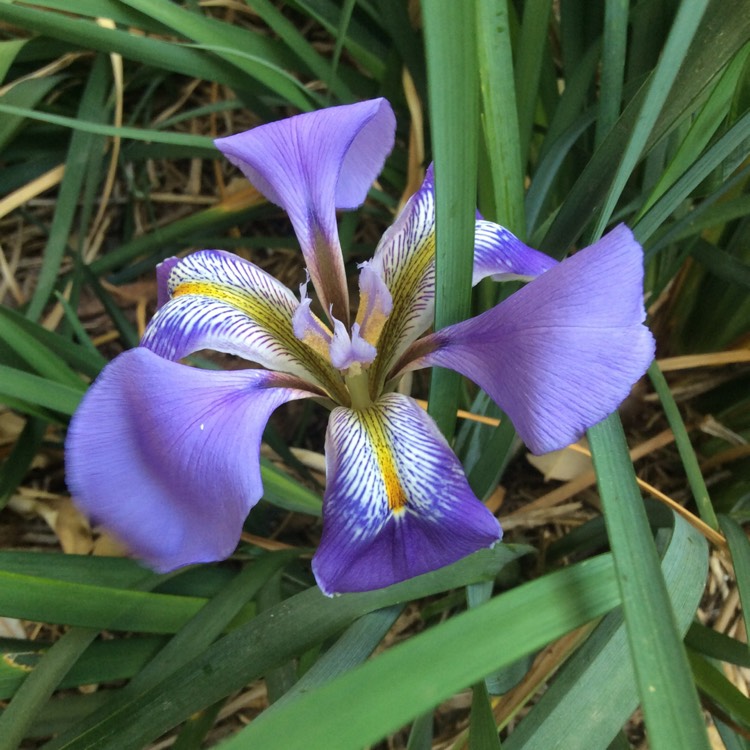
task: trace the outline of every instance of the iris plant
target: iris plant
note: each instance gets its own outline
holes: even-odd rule
[[[118,356],[93,384],[72,421],[67,445],[68,481],[80,507],[122,540],[132,552],[158,571],[227,557],[235,550],[246,514],[263,494],[259,461],[261,435],[272,412],[284,402],[311,397],[331,408],[325,444],[327,471],[322,536],[312,564],[317,582],[326,594],[376,589],[443,566],[501,539],[501,525],[472,492],[459,461],[429,416],[396,386],[405,372],[432,366],[450,367],[474,381],[504,410],[531,451],[541,453],[566,446],[619,405],[653,358],[653,339],[644,324],[642,250],[626,227],[618,226],[598,242],[559,263],[525,245],[505,229],[481,218],[476,220],[473,279],[523,279],[530,282],[500,304],[476,317],[431,333],[435,280],[435,207],[432,170],[380,241],[373,258],[360,266],[358,308],[353,319],[335,211],[360,206],[393,145],[396,120],[387,101],[380,99],[300,115],[216,141],[219,149],[269,200],[286,209],[297,236],[320,308],[316,315],[307,282],[300,287],[300,298],[253,263],[217,249],[166,260],[158,269],[159,307],[139,346]],[[240,356],[250,364],[239,371],[207,371],[178,361],[203,348]]]

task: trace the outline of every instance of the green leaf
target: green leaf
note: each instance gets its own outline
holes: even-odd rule
[[[472,687],[472,701],[469,731],[469,750],[500,750],[501,745],[488,691],[485,682],[481,681]]]
[[[0,3],[0,19],[35,33],[62,40],[81,47],[108,53],[118,53],[131,60],[163,70],[171,71],[194,78],[211,80],[230,86],[240,95],[258,96],[256,80],[239,67],[248,66],[256,73],[263,67],[263,54],[259,55],[261,64],[254,67],[247,61],[238,63],[238,68],[215,55],[188,46],[152,37],[99,26],[95,22],[18,5],[6,0]],[[309,96],[271,67],[267,66],[266,80],[272,77],[274,89],[283,91],[285,98],[302,108],[309,107]],[[220,26],[219,42],[232,32],[232,26],[199,17],[195,20],[216,35],[216,24]],[[159,2],[148,7],[147,15],[154,11],[174,4]],[[234,56],[235,63],[242,56],[243,48],[240,44]],[[262,35],[257,35],[253,42],[257,45]]]
[[[745,667],[750,667],[750,650],[748,644],[725,635],[713,629],[695,622],[690,627],[686,635],[685,642],[686,646],[712,659],[718,660]]]
[[[40,376],[55,381],[78,390],[85,386],[80,378],[64,361],[60,356],[29,336],[28,327],[21,325],[19,321],[7,316],[0,315],[0,338],[8,348],[24,361]]]
[[[44,622],[79,626],[85,628],[107,628],[137,632],[166,633],[175,632],[207,602],[204,598],[151,593],[118,589],[88,584],[81,584],[29,575],[0,571],[0,611],[5,616]],[[112,618],[112,611],[123,611],[116,620]]]
[[[720,716],[725,717],[745,732],[750,732],[750,700],[738,689],[715,667],[709,663],[706,659],[696,652],[688,651],[688,655],[698,689],[713,707],[718,710]]]
[[[191,154],[209,158],[216,157],[217,153],[211,138],[207,137],[159,130],[109,125],[86,120],[85,118],[76,118],[42,112],[27,108],[0,103],[0,111],[7,114],[60,126],[84,133],[165,144],[183,146],[190,149]]]
[[[0,98],[0,105],[15,114],[0,118],[0,148],[4,148],[10,143],[24,123],[27,112],[34,112],[33,108],[56,86],[60,84],[61,76],[50,76],[48,77],[31,79],[18,82]]]
[[[285,510],[317,516],[321,516],[322,508],[322,501],[319,495],[296,481],[288,474],[265,459],[261,459],[261,473],[264,491],[263,499],[268,502]]]
[[[675,436],[675,441],[690,484],[691,490],[702,520],[714,529],[718,530],[718,521],[694,450],[678,407],[665,378],[658,365],[655,361],[648,370],[649,377],[658,395],[670,426]]]
[[[4,82],[7,74],[16,57],[27,41],[26,39],[9,39],[0,41],[0,83]]]
[[[545,44],[547,39],[552,0],[529,0],[524,3],[520,37],[518,43],[515,81],[518,106],[518,125],[521,161],[525,164],[529,151],[538,101]]]
[[[61,689],[96,683],[130,678],[149,662],[164,644],[164,638],[159,636],[142,636],[144,637],[99,641],[92,643],[81,657],[61,680],[59,685]],[[44,642],[6,639],[0,641],[0,646],[3,656],[0,666],[0,699],[10,699],[28,673],[38,665],[43,655],[53,644]]]
[[[27,420],[25,425],[9,454],[0,466],[0,508],[4,507],[8,500],[20,483],[28,470],[40,447],[47,427],[45,422],[37,418],[32,417]]]
[[[30,320],[37,320],[41,314],[53,292],[72,229],[82,190],[90,165],[90,160],[104,145],[102,138],[80,131],[72,131],[67,153],[65,172],[57,194],[54,217],[50,228],[48,241],[44,251],[44,260],[26,315]],[[106,112],[105,101],[107,87],[110,83],[109,62],[103,55],[97,55],[91,68],[79,105],[77,114],[82,120],[96,115],[103,117]]]
[[[106,359],[97,352],[93,351],[86,347],[73,343],[59,334],[48,330],[34,321],[30,321],[19,313],[7,307],[0,306],[0,329],[4,336],[19,336],[25,341],[27,346],[45,351],[45,357],[52,359],[52,355],[56,355],[71,367],[91,377],[95,377],[106,363]]]
[[[461,689],[482,679],[486,674],[539,648],[576,627],[612,609],[619,602],[610,556],[602,556],[551,574],[510,591],[408,640],[352,671],[288,704],[284,710],[257,719],[247,728],[221,746],[222,750],[237,750],[260,746],[267,750],[309,750],[335,747],[339,750],[357,749],[377,741]],[[363,685],[368,685],[368,710],[349,714],[342,722],[339,709]]]
[[[596,125],[596,145],[600,144],[619,117],[622,101],[625,77],[625,67],[627,48],[628,20],[629,4],[628,0],[606,0],[604,16],[603,48],[605,52],[601,60],[601,68],[599,114]]]
[[[732,59],[698,115],[691,124],[688,132],[646,201],[640,209],[639,215],[645,214],[653,204],[695,161],[695,156],[703,150],[728,114],[735,93],[750,53],[750,45],[746,45]]]
[[[651,235],[695,188],[715,169],[736,150],[743,147],[750,135],[750,111],[741,118],[699,158],[695,160],[675,182],[637,223],[634,229],[640,241],[645,242]]]
[[[93,629],[73,628],[63,635],[44,656],[40,663],[23,681],[11,701],[0,716],[0,748],[11,750],[19,745],[32,725],[39,710],[47,701],[65,676],[96,637],[98,631]]]
[[[718,248],[702,243],[697,243],[691,247],[690,255],[699,263],[716,276],[732,284],[739,284],[746,287],[750,287],[750,264],[744,262]]]
[[[372,653],[385,636],[403,610],[403,606],[399,604],[365,614],[351,625],[342,635],[286,693],[266,711],[278,711],[281,707],[300,695],[328,682],[365,661]]]
[[[433,151],[435,168],[436,238],[435,330],[469,317],[471,306],[471,279],[473,260],[473,243],[476,203],[479,116],[478,109],[476,37],[475,15],[467,12],[464,4],[446,0],[424,0],[423,5]],[[444,434],[451,436],[455,427],[460,375],[437,367],[432,375],[428,410]]]
[[[596,240],[603,234],[628,179],[643,153],[669,91],[672,87],[683,64],[691,41],[701,22],[709,0],[692,0],[681,3],[657,65],[647,84],[646,92],[633,129],[628,140],[598,218],[592,237]]]
[[[730,59],[750,39],[750,15],[744,12],[745,0],[713,0],[705,14],[688,53],[685,57],[676,79],[643,148],[646,153],[658,142],[696,109],[705,92]],[[644,98],[645,88],[633,98],[601,145],[579,174],[574,185],[569,191],[544,240],[544,247],[564,251],[575,241],[607,195],[627,144],[633,134]],[[689,10],[691,3],[682,3]]]
[[[350,594],[328,599],[316,588],[309,589],[258,615],[220,639],[201,654],[154,688],[141,694],[127,705],[96,725],[80,733],[74,728],[46,746],[47,750],[62,748],[73,750],[95,747],[100,750],[139,750],[150,741],[204,707],[212,704],[248,683],[342,630],[364,613],[495,576],[499,569],[527,549],[499,544],[492,550],[485,550],[470,556],[453,565],[385,589],[361,594]]]
[[[705,726],[684,650],[671,608],[665,606],[669,596],[638,488],[619,419],[615,415],[589,429],[588,433],[610,544],[615,561],[632,662],[652,750],[672,750],[676,747],[709,748]]]
[[[554,682],[514,730],[504,745],[504,750],[530,750],[537,747],[546,750],[589,750],[593,748],[605,748],[635,710],[639,701],[622,612],[618,609],[607,615],[556,676]],[[681,633],[688,628],[703,593],[708,561],[708,547],[700,534],[681,518],[670,512],[673,528],[658,532],[669,536],[663,556],[662,568]],[[582,714],[587,716],[585,731],[580,726]]]
[[[523,192],[523,175],[515,85],[513,74],[513,61],[510,30],[510,22],[506,0],[477,0],[476,7],[477,50],[482,110],[481,116],[482,130],[491,168],[496,216],[491,217],[523,239],[526,233]]]
[[[719,519],[722,532],[723,532],[730,550],[742,607],[742,611],[745,627],[750,626],[750,543],[742,527],[730,516],[722,515]]]
[[[283,69],[283,60],[270,60],[263,35],[253,33],[240,27],[218,21],[199,13],[194,13],[173,3],[155,2],[148,0],[120,0],[125,4],[157,20],[181,35],[199,43],[202,48],[215,52],[220,59],[239,69],[242,73],[261,83],[287,101],[303,110],[310,110],[313,95],[292,76]]]
[[[26,401],[32,404],[44,407],[66,415],[72,415],[79,404],[86,386],[82,381],[79,388],[75,388],[11,367],[0,365],[0,403],[10,404],[12,400]]]

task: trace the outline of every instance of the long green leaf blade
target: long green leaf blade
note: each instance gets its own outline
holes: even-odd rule
[[[436,280],[435,329],[441,328],[469,317],[476,199],[479,118],[478,107],[476,37],[473,3],[457,3],[452,0],[423,0],[423,6],[433,148],[435,164],[436,224]],[[445,435],[452,435],[455,425],[460,377],[455,373],[438,368],[433,371],[428,409]]]
[[[688,663],[671,607],[664,605],[670,600],[638,488],[619,419],[614,415],[590,429],[588,433],[610,542],[615,562],[633,664],[652,750],[672,750],[676,747],[709,748],[705,725]]]

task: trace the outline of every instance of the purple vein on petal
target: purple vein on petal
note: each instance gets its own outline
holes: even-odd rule
[[[508,230],[501,226],[492,222],[480,219],[475,224],[475,242],[472,284],[475,285],[484,278],[490,277],[495,281],[506,281],[515,279],[530,280],[540,275],[557,264],[556,260],[526,245]]]
[[[369,265],[370,272],[378,274],[391,294],[392,310],[380,333],[378,349],[379,355],[374,365],[373,381],[381,387],[390,368],[404,350],[431,325],[434,317],[435,257],[435,211],[433,173],[430,165],[421,188],[410,198],[393,224],[384,234]]]
[[[293,331],[293,317],[300,303],[290,290],[257,266],[232,254],[215,250],[204,250],[191,254],[170,267],[167,285],[171,299],[159,309],[146,330],[141,344],[161,356],[175,361],[201,349],[209,349],[239,356],[273,370],[290,373],[333,391],[338,387],[339,376],[322,357],[299,340]]]
[[[472,552],[494,545],[501,538],[501,529],[496,519],[471,491],[459,461],[428,415],[411,398],[398,394],[387,394],[368,409],[357,411],[341,407],[332,412],[326,438],[327,486],[324,498],[324,527],[320,545],[313,559],[313,570],[321,588],[327,595],[380,588],[450,564]]]

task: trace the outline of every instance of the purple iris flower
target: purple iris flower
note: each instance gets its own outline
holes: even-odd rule
[[[72,421],[67,442],[68,481],[79,506],[157,571],[226,558],[236,547],[244,519],[263,494],[259,461],[262,432],[272,412],[284,402],[312,397],[331,408],[326,438],[327,485],[323,502],[323,533],[312,565],[319,587],[328,595],[379,588],[449,564],[502,538],[500,524],[470,489],[460,463],[430,417],[411,398],[395,391],[401,374],[434,365],[452,368],[477,383],[509,415],[521,437],[535,454],[564,447],[618,407],[653,359],[654,342],[644,323],[642,249],[622,224],[596,243],[560,263],[524,245],[504,228],[479,218],[476,222],[474,280],[520,278],[530,282],[506,300],[479,316],[430,334],[434,307],[435,210],[432,170],[381,240],[372,259],[360,267],[358,310],[352,320],[335,210],[359,207],[394,144],[395,118],[387,101],[378,99],[297,116],[216,141],[218,147],[268,199],[286,209],[299,240],[314,290],[325,314],[316,315],[305,283],[299,297],[253,263],[216,249],[167,260],[158,268],[160,306],[139,347],[119,355],[92,385]],[[204,348],[241,356],[255,366],[239,371],[206,371],[179,363],[182,358]]]

